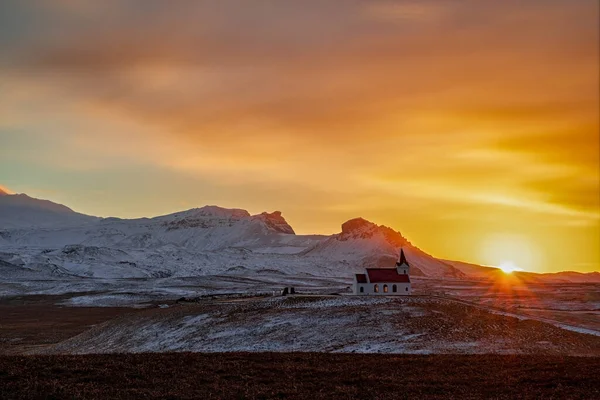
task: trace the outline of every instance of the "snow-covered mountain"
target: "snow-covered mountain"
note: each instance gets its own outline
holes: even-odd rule
[[[331,260],[359,260],[362,265],[376,266],[380,267],[393,266],[398,256],[398,248],[404,248],[411,265],[411,274],[415,276],[444,277],[462,278],[467,276],[451,265],[427,254],[413,245],[397,231],[385,226],[379,226],[360,217],[343,223],[341,233],[334,235],[306,250],[303,254]]]
[[[48,227],[80,225],[90,223],[99,220],[99,218],[93,217],[78,213],[67,207],[50,201],[37,199],[30,197],[25,194],[9,194],[0,188],[0,229],[13,228],[42,227]]]
[[[140,278],[190,277],[207,275],[268,273],[330,277],[348,277],[368,266],[393,266],[400,247],[404,248],[412,268],[411,273],[415,276],[442,278],[480,278],[481,267],[462,268],[467,264],[437,259],[416,247],[397,231],[359,218],[344,223],[340,233],[331,236],[313,235],[297,235],[280,212],[251,215],[245,210],[208,206],[153,218],[130,219],[98,218],[77,213],[65,206],[43,200],[33,199],[25,195],[9,195],[3,193],[0,198],[0,278],[21,275],[43,280],[49,277]]]
[[[404,246],[411,259],[414,274],[436,277],[463,277],[462,273],[451,266],[432,257],[413,246],[399,233],[358,218],[343,224],[341,233],[333,236],[297,235],[279,211],[252,215],[244,210],[208,206],[153,218],[130,219],[109,218],[101,219],[76,213],[66,206],[21,195],[4,195],[0,208],[0,259],[14,267],[26,268],[28,274],[37,273],[44,275],[113,278],[189,276],[220,274],[251,273],[265,271],[293,274],[307,274],[319,276],[350,276],[368,265],[393,266],[399,247]]]

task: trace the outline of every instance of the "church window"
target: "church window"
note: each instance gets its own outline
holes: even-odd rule
[[[377,284],[375,284],[374,287],[374,292],[377,293],[379,292],[379,288]]]
[[[360,288],[360,293],[364,293],[364,288],[362,285]]]
[[[393,293],[397,292],[397,285],[394,284],[392,287],[392,292],[395,292]]]
[[[383,287],[383,291],[384,293],[388,293],[388,285],[384,285]]]

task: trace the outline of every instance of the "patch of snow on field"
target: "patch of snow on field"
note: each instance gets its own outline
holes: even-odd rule
[[[498,315],[506,316],[516,318],[520,320],[524,320],[533,319],[530,317],[518,314],[507,312],[490,309],[487,311],[493,314]]]
[[[554,325],[563,329],[579,333],[587,334],[596,336],[600,336],[600,332],[595,330],[578,327],[562,324],[559,323]]]
[[[142,296],[135,295],[117,294],[113,295],[109,294],[103,294],[101,295],[88,295],[72,297],[60,303],[62,305],[77,307],[145,307],[139,303],[142,303],[150,300],[150,298]]]
[[[390,303],[390,298],[360,297],[352,297],[346,296],[342,297],[322,300],[313,301],[301,301],[290,303],[285,303],[280,306],[283,308],[288,308],[292,309],[296,308],[300,309],[311,308],[315,308],[319,309],[323,308],[340,307],[345,307],[360,306],[381,304]]]

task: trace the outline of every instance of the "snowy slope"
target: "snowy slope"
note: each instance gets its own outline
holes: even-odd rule
[[[312,266],[305,262],[295,260],[292,256],[323,240],[322,236],[297,236],[279,212],[267,213],[251,216],[247,211],[209,206],[159,217],[128,220],[109,218],[92,223],[76,226],[38,227],[0,230],[0,259],[18,264],[35,271],[80,277],[111,278],[194,276],[267,269],[293,273],[301,270],[314,272]]]
[[[102,219],[94,224],[65,227],[38,227],[34,229],[10,229],[1,231],[0,236],[5,244],[27,247],[55,248],[75,244],[86,246],[108,247],[123,249],[155,249],[162,246],[171,245],[189,251],[216,251],[232,247],[261,250],[265,247],[271,247],[274,253],[298,253],[310,245],[321,240],[321,236],[297,236],[278,211],[272,214],[265,213],[253,216],[242,210],[231,210],[210,206],[159,217],[128,220],[113,218]],[[279,246],[285,247],[284,251],[277,251]]]
[[[305,255],[315,256],[333,260],[349,260],[354,263],[364,266],[393,267],[398,255],[398,249],[403,247],[411,266],[411,274],[417,276],[462,278],[467,276],[451,265],[427,254],[411,244],[408,240],[399,233],[388,227],[377,225],[361,218],[357,218],[342,224],[342,232],[329,238],[304,252]]]
[[[273,271],[289,274],[307,274],[317,276],[350,276],[368,266],[393,266],[399,246],[405,246],[415,274],[436,277],[460,277],[456,270],[417,249],[398,233],[386,227],[380,227],[363,220],[353,220],[343,225],[341,234],[331,236],[296,235],[279,211],[251,216],[247,211],[208,206],[159,217],[128,220],[109,218],[94,223],[77,226],[10,229],[0,230],[0,258],[44,274],[51,270],[52,275],[103,278],[174,277]]]

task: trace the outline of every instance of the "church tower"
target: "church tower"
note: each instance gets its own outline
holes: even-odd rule
[[[400,275],[409,275],[410,270],[410,266],[407,261],[404,253],[402,248],[401,248],[398,261],[397,261],[396,265],[397,269],[397,273]]]

